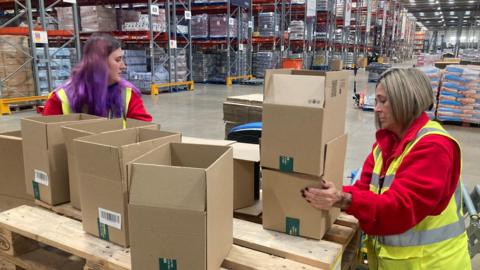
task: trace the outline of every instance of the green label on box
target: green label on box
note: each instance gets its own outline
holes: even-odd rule
[[[37,182],[33,181],[32,182],[34,197],[36,200],[40,200],[40,195],[39,184]]]
[[[159,258],[159,270],[177,270],[177,264],[176,259]]]
[[[300,226],[300,220],[296,218],[294,218],[286,217],[286,224],[285,233],[295,236],[299,236]]]
[[[293,168],[294,158],[292,157],[280,156],[279,159],[279,167],[280,171],[285,172],[293,172]]]
[[[107,241],[111,241],[109,239],[109,234],[108,225],[101,223],[99,218],[97,218],[98,230],[99,234],[99,238]]]

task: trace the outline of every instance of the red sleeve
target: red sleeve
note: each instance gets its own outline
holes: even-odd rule
[[[44,109],[42,113],[44,116],[51,115],[61,115],[63,114],[62,105],[60,100],[54,92],[47,100],[45,104]]]
[[[446,208],[455,190],[460,174],[460,154],[454,142],[446,137],[439,135],[429,135],[416,144],[409,154],[405,157],[397,172],[393,183],[389,190],[380,195],[362,189],[366,179],[361,179],[358,188],[350,188],[346,190],[352,194],[352,203],[347,212],[358,218],[362,229],[369,235],[385,235],[402,233],[416,225],[428,215],[438,215]]]
[[[358,181],[355,182],[354,185],[350,186],[344,186],[343,189],[344,192],[352,193],[352,191],[357,190],[359,190],[368,191],[370,187],[371,178],[374,166],[373,149],[376,145],[375,143],[373,147],[372,146],[372,151],[367,157],[362,168],[361,175]]]
[[[132,93],[128,108],[127,117],[127,118],[131,118],[144,121],[151,122],[152,120],[152,116],[146,112],[146,110],[143,101],[141,97],[137,92],[133,91],[132,92]]]

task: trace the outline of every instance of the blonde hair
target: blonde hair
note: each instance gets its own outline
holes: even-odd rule
[[[401,125],[402,130],[407,129],[414,120],[420,116],[420,114],[428,109],[433,105],[433,93],[429,78],[421,71],[415,68],[402,69],[398,68],[393,68],[384,72],[380,77],[377,83],[377,88],[379,84],[384,88],[388,100],[391,106],[394,120]],[[377,128],[381,126],[377,115],[375,115],[375,120]]]

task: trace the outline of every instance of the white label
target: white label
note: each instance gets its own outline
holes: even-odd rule
[[[310,46],[309,46],[308,49],[310,52],[312,47]]]
[[[244,45],[243,44],[239,44],[239,50],[242,51],[244,50]]]
[[[35,169],[34,170],[34,181],[40,184],[47,186],[49,186],[49,180],[48,176],[45,172]]]
[[[350,26],[351,15],[352,5],[352,1],[350,0],[346,0],[345,3],[345,12],[344,25],[345,27]]]
[[[279,26],[277,24],[275,27],[275,31],[279,31]]]
[[[281,51],[284,51],[284,46],[282,44],[281,49]]]
[[[72,4],[76,3],[76,0],[63,0],[64,3],[72,3]]]
[[[234,18],[229,18],[229,25],[232,26],[234,25]]]
[[[159,15],[160,11],[159,13],[159,7],[155,5],[151,5],[151,14],[154,15]]]
[[[186,20],[191,20],[191,11],[185,11],[185,14],[184,15]]]
[[[176,49],[177,48],[177,44],[176,40],[170,40],[170,48],[172,49]]]
[[[48,44],[48,36],[46,31],[33,31],[33,39],[34,43],[44,44]]]
[[[107,225],[117,229],[121,230],[121,215],[118,213],[117,213],[101,208],[98,209],[99,213],[99,218],[100,222]]]
[[[291,32],[291,28],[289,26],[287,29],[288,34],[289,33]]]
[[[306,1],[307,7],[307,17],[314,17],[316,13],[316,1],[314,0],[308,0]]]
[[[248,21],[248,26],[249,28],[253,28],[253,22],[252,21]]]

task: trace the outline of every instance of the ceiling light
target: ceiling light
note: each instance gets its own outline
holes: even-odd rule
[[[424,13],[422,12],[419,13],[420,16],[424,16]]]
[[[450,15],[454,15],[456,13],[454,11],[450,11],[449,13]]]
[[[425,21],[425,23],[430,23],[430,21]]]
[[[466,11],[465,15],[466,13],[466,15],[470,15],[470,11],[468,11],[470,10]]]
[[[472,0],[467,3],[474,3],[474,1]]]
[[[438,7],[437,10],[441,10],[441,7]]]
[[[439,2],[437,1],[435,1],[435,4],[439,4]]]

